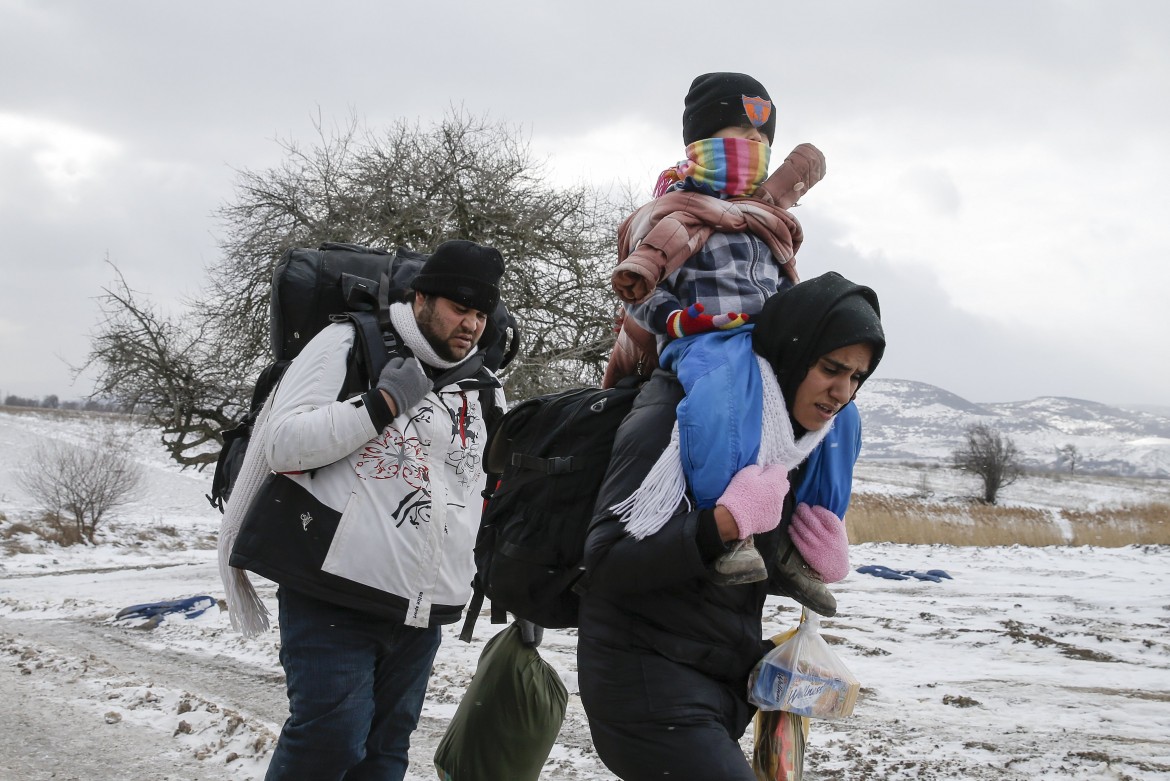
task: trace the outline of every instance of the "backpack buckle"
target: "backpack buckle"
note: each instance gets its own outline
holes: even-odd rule
[[[570,456],[568,457],[555,457],[547,460],[547,474],[554,475],[566,473],[573,471],[573,464],[574,458]]]
[[[574,456],[563,457],[541,458],[527,455],[522,453],[514,452],[511,457],[511,464],[520,468],[538,472],[548,475],[555,475],[564,474],[574,470]]]

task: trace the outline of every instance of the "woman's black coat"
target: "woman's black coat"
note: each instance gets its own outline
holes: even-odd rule
[[[701,511],[682,506],[661,530],[639,541],[627,534],[624,526],[608,508],[626,498],[640,485],[668,443],[683,392],[674,375],[659,370],[644,387],[618,433],[611,462],[600,493],[586,542],[585,563],[590,577],[580,613],[580,636],[617,650],[660,655],[738,689],[746,700],[746,680],[752,668],[773,644],[762,639],[762,610],[767,593],[782,593],[766,582],[734,586],[717,585],[709,579],[710,565],[721,550],[705,550],[700,541]],[[793,490],[785,502],[783,521],[775,530],[755,536],[755,545],[770,564],[791,516]]]

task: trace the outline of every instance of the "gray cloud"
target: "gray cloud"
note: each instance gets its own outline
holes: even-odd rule
[[[834,267],[873,285],[882,295],[892,343],[882,374],[930,382],[979,401],[1062,394],[1113,402],[1164,402],[1170,374],[1161,291],[1166,281],[1161,185],[1170,175],[1166,94],[1170,94],[1170,8],[1161,3],[882,2],[790,3],[754,8],[759,40],[750,45],[703,46],[709,3],[483,3],[276,2],[169,4],[137,0],[108,3],[0,0],[0,68],[10,75],[0,87],[0,274],[0,392],[84,394],[85,382],[69,387],[65,364],[82,360],[96,315],[93,298],[112,278],[106,255],[125,271],[131,284],[169,307],[199,286],[202,267],[216,256],[214,210],[232,196],[233,168],[267,168],[281,159],[274,137],[310,140],[318,113],[328,127],[353,113],[375,128],[402,118],[427,122],[454,106],[520,126],[540,148],[589,176],[603,176],[607,160],[632,155],[640,161],[635,180],[679,157],[681,97],[693,76],[707,70],[746,70],[769,86],[779,111],[778,151],[810,139],[828,154],[830,175],[798,211],[809,237],[800,259],[805,275]],[[971,221],[990,220],[1008,236],[988,253],[1013,265],[962,289],[951,274],[969,265]],[[585,143],[591,132],[622,126],[645,128],[640,134],[598,148]],[[930,232],[929,258],[907,238],[914,231]],[[1055,240],[1076,227],[1076,257]]]

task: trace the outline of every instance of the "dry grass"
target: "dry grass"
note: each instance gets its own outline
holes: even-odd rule
[[[34,529],[37,536],[50,543],[63,547],[67,547],[84,543],[81,533],[74,521],[53,513],[46,513],[41,516]]]
[[[912,544],[943,544],[980,547],[1014,545],[1037,546],[1066,545],[1089,545],[1116,547],[1132,544],[1170,544],[1170,504],[1151,504],[1097,511],[1064,510],[991,506],[973,502],[966,504],[933,502],[871,494],[857,494],[853,498],[845,521],[851,543],[888,542]]]
[[[1110,547],[1127,544],[1170,544],[1170,504],[1147,504],[1090,512],[1066,509],[1061,513],[1073,528],[1073,545],[1095,545]]]
[[[0,539],[8,540],[21,535],[32,534],[36,531],[30,526],[19,522],[15,522],[0,528]],[[0,513],[0,521],[4,521],[7,519]]]
[[[0,550],[7,556],[32,552],[32,548],[27,542],[28,537],[35,534],[35,530],[30,526],[17,522],[0,527]],[[4,516],[0,513],[0,521],[7,521]]]
[[[34,552],[36,548],[35,544],[29,544],[29,537],[35,537],[49,543],[64,547],[81,543],[82,539],[74,523],[53,513],[45,513],[27,522],[12,522],[0,529],[0,547],[6,556]]]

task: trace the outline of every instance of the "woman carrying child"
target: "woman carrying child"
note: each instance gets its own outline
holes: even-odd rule
[[[841,554],[832,524],[841,524],[794,500],[805,474],[780,466],[797,442],[824,429],[850,400],[880,362],[885,344],[875,293],[832,272],[794,286],[769,299],[760,313],[726,345],[726,350],[750,351],[761,398],[761,442],[758,462],[739,469],[714,507],[697,509],[685,488],[662,491],[664,473],[680,472],[675,410],[685,394],[673,373],[655,370],[620,429],[586,543],[585,563],[591,578],[581,606],[578,649],[579,687],[598,754],[610,770],[626,781],[645,779],[754,780],[754,775],[738,743],[754,713],[747,699],[747,675],[771,645],[763,636],[762,615],[767,595],[787,593],[779,578],[780,564],[800,537],[810,565],[832,568]],[[753,535],[768,567],[767,580],[731,586],[715,582],[711,565],[734,541]],[[656,527],[638,537],[630,532],[628,518],[635,516]]]

